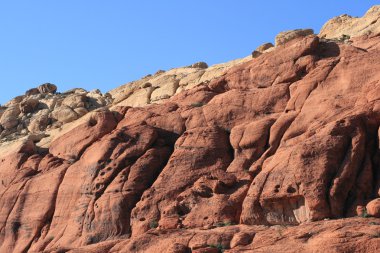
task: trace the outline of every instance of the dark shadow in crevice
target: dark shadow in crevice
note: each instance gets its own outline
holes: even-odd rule
[[[330,41],[321,41],[318,48],[317,54],[322,58],[338,57],[340,54],[340,49],[338,44],[334,42]]]

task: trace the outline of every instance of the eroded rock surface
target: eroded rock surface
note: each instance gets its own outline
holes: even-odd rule
[[[29,111],[28,134],[0,143],[0,252],[222,252],[376,252],[380,250],[379,192],[380,188],[380,36],[358,37],[349,42],[322,39],[315,35],[295,36],[284,44],[264,50],[262,54],[227,64],[207,67],[203,64],[157,73],[103,95],[97,90],[88,93],[80,88],[61,94],[41,96],[36,90],[29,90],[27,95],[15,98],[0,109],[2,131],[12,135],[19,124],[27,122],[22,115]],[[72,112],[77,114],[76,119],[68,120]]]
[[[322,28],[319,34],[322,38],[333,39],[344,38],[344,36],[349,37],[367,36],[376,35],[380,33],[380,21],[379,23],[380,15],[380,6],[376,5],[369,9],[363,17],[353,17],[349,15],[345,14],[334,18],[328,21]]]

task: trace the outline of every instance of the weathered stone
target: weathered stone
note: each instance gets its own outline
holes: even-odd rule
[[[193,64],[189,67],[196,68],[204,69],[208,68],[208,64],[204,62],[198,62]]]
[[[297,30],[286,31],[282,32],[277,35],[275,39],[275,43],[276,47],[282,45],[283,45],[288,42],[295,39],[304,37],[309,35],[313,35],[314,33],[315,32],[311,29],[295,29]]]
[[[274,47],[275,46],[271,43],[265,43],[261,45],[256,48],[255,50],[261,53],[262,53],[269,49]]]
[[[365,15],[360,18],[347,15],[347,14],[336,17],[328,21],[322,28],[319,34],[320,37],[328,39],[340,39],[343,35],[347,38],[360,36],[367,35],[375,35],[380,33],[380,21],[379,23],[380,15],[380,6],[376,5],[369,9]]]
[[[32,118],[27,128],[28,128],[29,131],[33,133],[38,133],[45,130],[47,127],[49,123],[49,119],[48,114],[49,116],[49,110],[45,110],[47,109],[39,111],[35,116],[32,117]]]
[[[37,109],[39,102],[37,99],[29,99],[22,101],[19,105],[20,111],[25,114],[33,112]]]
[[[18,116],[20,113],[20,111],[19,106],[15,105],[13,105],[5,110],[2,115],[0,119],[0,123],[3,127],[5,129],[9,129],[13,128],[17,126],[19,122]]]
[[[380,218],[380,198],[377,198],[368,203],[366,207],[367,213],[369,215],[375,217]]]
[[[280,46],[268,49],[258,58],[249,57],[203,69],[189,68],[172,69],[163,74],[149,77],[124,85],[110,93],[119,102],[87,113],[83,106],[73,109],[62,103],[65,98],[74,94],[44,94],[45,100],[57,99],[52,113],[48,109],[26,114],[13,113],[18,120],[15,127],[3,130],[0,135],[0,252],[87,252],[91,253],[154,252],[324,252],[378,252],[380,247],[378,214],[380,111],[380,36],[365,36],[350,39],[350,43],[324,40],[312,35],[292,40]],[[180,81],[182,92],[149,105],[153,89],[160,89],[172,81]],[[66,110],[82,118],[58,121],[58,114]],[[97,91],[90,96],[95,100],[104,97]],[[41,132],[46,123],[41,115],[48,116],[47,129]],[[117,106],[120,101],[130,103],[125,106]],[[27,125],[34,133],[21,129]],[[12,105],[19,109],[19,101]]]
[[[78,108],[81,107],[85,107],[86,95],[82,94],[71,94],[64,98],[63,102],[62,100],[62,105],[64,105],[69,107],[72,109]]]
[[[252,58],[256,58],[260,56],[262,53],[256,50],[255,49],[252,53]]]
[[[36,95],[40,94],[40,90],[39,92],[38,88],[31,88],[33,89],[29,89],[29,90],[25,92],[25,96],[29,96]]]
[[[47,83],[40,85],[38,88],[38,89],[41,94],[45,94],[52,93],[54,94],[57,90],[57,86],[53,84],[49,83]]]
[[[78,118],[78,114],[72,109],[69,107],[65,105],[63,105],[59,107],[56,107],[52,113],[52,118],[53,118],[63,123],[68,123],[73,121],[77,119]]]

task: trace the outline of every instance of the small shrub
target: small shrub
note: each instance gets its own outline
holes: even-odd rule
[[[12,222],[11,227],[13,233],[16,234],[19,230],[21,227],[21,223],[18,221],[14,221],[16,222]]]
[[[367,211],[368,210],[364,209],[362,214],[361,217],[365,218],[369,218],[370,216],[367,212]]]
[[[342,34],[341,37],[340,36],[338,40],[342,42],[347,41],[350,39],[350,36],[345,34]]]
[[[226,248],[220,243],[219,243],[215,245],[211,244],[213,245],[209,245],[210,248],[214,248],[218,249],[218,252],[223,253],[224,252]]]
[[[192,103],[191,106],[194,107],[201,107],[205,104],[201,102],[195,102],[197,103]]]
[[[158,222],[155,220],[154,220],[150,222],[149,226],[152,230],[153,229],[158,227]]]
[[[214,225],[217,227],[223,227],[227,226],[236,225],[234,222],[230,221],[225,221],[223,222],[219,222]]]

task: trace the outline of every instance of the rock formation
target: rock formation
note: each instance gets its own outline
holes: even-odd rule
[[[0,157],[0,252],[121,252],[165,252],[170,253],[203,252],[378,252],[380,248],[380,63],[380,36],[374,32],[362,36],[346,33],[351,38],[343,40],[338,37],[321,36],[297,31],[278,35],[283,39],[273,47],[268,44],[260,48],[259,55],[213,66],[202,63],[150,75],[104,94],[77,89],[60,94],[51,86],[29,90],[25,95],[13,99],[0,109],[1,138]],[[373,17],[380,14],[375,6],[370,12]]]

